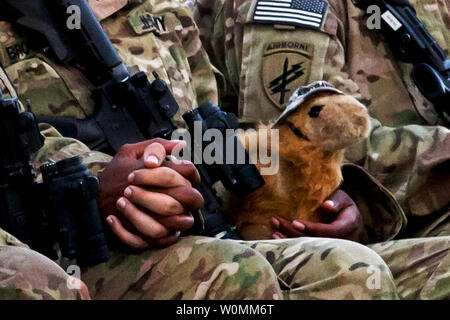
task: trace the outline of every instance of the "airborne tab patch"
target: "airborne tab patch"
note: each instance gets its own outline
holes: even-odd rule
[[[165,16],[157,17],[153,16],[150,12],[140,12],[129,16],[128,21],[131,26],[136,34],[140,35],[152,32],[158,34],[162,34],[168,31],[165,24]]]
[[[257,0],[253,16],[253,21],[255,22],[268,24],[281,24],[292,25],[316,29],[320,29],[322,24],[328,7],[328,2],[321,0]]]

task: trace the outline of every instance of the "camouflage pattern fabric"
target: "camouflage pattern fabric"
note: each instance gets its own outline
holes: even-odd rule
[[[112,159],[112,157],[103,153],[91,150],[81,142],[75,139],[63,137],[56,129],[49,125],[41,122],[39,125],[40,132],[45,136],[45,144],[33,157],[33,165],[38,174],[38,179],[41,180],[39,169],[39,167],[48,162],[55,162],[76,156],[80,156],[83,158],[83,162],[88,168],[91,173],[95,175],[101,171]]]
[[[92,174],[96,174],[101,170],[111,161],[112,157],[102,153],[90,150],[86,145],[74,139],[63,137],[56,129],[49,125],[44,123],[40,123],[39,126],[40,133],[45,137],[45,144],[38,152],[33,155],[32,163],[34,168],[38,174],[38,180],[41,179],[39,171],[39,167],[49,162],[56,162],[63,159],[81,155],[83,162],[88,168]],[[8,77],[3,68],[0,67],[0,90],[6,98],[16,97],[17,93],[12,85],[11,81]],[[22,100],[20,104],[24,110]]]
[[[111,260],[99,266],[85,270],[82,278],[87,284],[94,299],[166,299],[170,298],[227,299],[295,299],[299,298],[322,299],[394,299],[400,296],[390,270],[377,253],[367,247],[343,240],[310,238],[247,243],[195,237],[181,239],[177,244],[168,248],[133,254],[113,251]],[[214,72],[221,82],[220,73],[211,66],[198,38],[199,32],[190,15],[189,8],[180,1],[149,0],[145,1],[102,0],[97,2],[97,14],[127,65],[138,65],[141,70],[147,71],[156,70],[169,84],[181,108],[180,113],[209,100],[216,103],[218,99]],[[39,48],[32,48],[23,36],[15,32],[9,24],[0,22],[0,60],[7,66],[7,70],[20,97],[33,99],[33,111],[43,115],[72,116],[82,119],[93,112],[93,106],[89,93],[92,88],[85,78],[78,70],[56,63],[39,52]],[[36,167],[45,161],[81,153],[96,171],[106,164],[108,159],[90,152],[85,146],[74,140],[65,140],[49,126],[42,126],[41,130],[51,139],[45,148],[35,158]],[[388,222],[395,222],[388,232],[378,232],[380,239],[393,238],[401,229],[405,221],[391,194],[380,185],[372,183],[374,190],[378,190],[386,202],[374,208],[391,208],[394,214]],[[419,257],[424,264],[431,265],[433,250],[427,250]],[[425,281],[417,281],[414,292],[421,291]],[[372,283],[371,272],[380,276]],[[307,48],[297,45],[299,50],[308,52]],[[377,221],[386,221],[382,214]],[[109,7],[114,2],[116,6],[112,11]]]
[[[186,237],[171,247],[159,250],[150,250],[137,255],[114,252],[108,262],[85,271],[81,279],[88,284],[93,299],[244,299],[398,299],[397,291],[389,269],[381,258],[370,249],[356,243],[342,240],[309,238],[285,240],[275,240],[252,242],[242,242],[199,237]],[[371,275],[376,274],[376,279]]]
[[[0,300],[7,299],[44,299],[61,300],[89,298],[87,287],[83,283],[81,291],[69,288],[69,284],[74,284],[75,279],[70,276],[54,262],[34,251],[10,234],[0,228]],[[45,145],[34,157],[33,165],[37,168],[41,165],[50,161],[56,161],[76,155],[82,155],[86,163],[94,173],[102,162],[110,162],[110,157],[97,152],[92,152],[81,143],[73,139],[64,138],[53,128],[45,124],[40,124],[40,133],[47,137]],[[0,89],[6,98],[15,97],[16,93],[4,71],[0,67]]]
[[[388,266],[394,280],[396,294],[402,299],[450,299],[449,279],[450,275],[450,237],[414,239],[392,241],[368,246],[372,251],[361,245],[347,241],[332,239],[302,238],[289,241],[284,240],[270,241],[244,242],[265,256],[276,272],[282,288],[286,285],[283,294],[288,299],[353,299],[394,298],[393,294],[381,289],[390,287],[389,281],[386,277],[384,262]],[[349,279],[359,279],[359,285],[347,285],[353,282]],[[322,270],[331,275],[324,280]],[[330,271],[337,265],[339,269],[337,273]],[[300,261],[299,265],[293,262]],[[360,287],[364,281],[365,285]]]
[[[389,267],[393,275],[399,296],[403,299],[423,299],[427,300],[450,299],[450,236],[437,237],[421,238],[398,240],[381,243],[367,246],[379,254]]]
[[[366,247],[345,240],[305,238],[301,239],[242,242],[196,237],[188,237],[169,248],[131,255],[112,251],[112,257],[107,263],[85,270],[82,277],[95,299],[395,299],[399,297],[409,299],[440,299],[449,297],[448,281],[449,265],[449,237],[442,237],[438,243],[433,239],[414,239],[388,242],[371,246],[374,250],[378,251],[383,259]],[[0,299],[79,299],[81,294],[67,288],[68,275],[54,263],[33,251],[12,236],[0,229]],[[392,261],[399,261],[398,266],[403,266],[406,258],[408,262],[407,268],[391,268],[395,281],[384,261],[392,265]],[[23,268],[24,261],[30,268]],[[191,278],[186,281],[186,274]]]
[[[309,238],[244,242],[197,237],[187,237],[180,240],[177,244],[165,249],[147,251],[136,256],[113,251],[111,261],[85,271],[82,277],[91,290],[91,295],[97,299],[304,299],[450,299],[449,277],[450,269],[450,237],[411,239],[386,242],[367,247],[344,240]]]
[[[147,73],[152,80],[151,71],[156,70],[161,78],[167,81],[180,107],[175,119],[178,125],[183,125],[179,115],[186,111],[208,101],[218,102],[217,83],[222,83],[220,74],[211,64],[200,40],[200,32],[193,20],[191,10],[182,0],[170,1],[155,0],[149,1],[130,1],[125,7],[123,1],[95,1],[96,14],[103,18],[102,24],[127,66],[136,66]],[[93,88],[84,75],[77,69],[70,66],[59,64],[42,54],[38,48],[32,48],[24,35],[18,34],[10,24],[0,21],[0,62],[7,66],[6,70],[22,100],[32,99],[32,111],[38,115],[83,118],[94,112],[94,105],[90,95]],[[377,210],[364,211],[365,216],[369,217],[375,215],[380,218],[374,220],[386,221],[386,226],[381,229],[375,226],[370,227],[380,231],[381,235],[377,235],[376,239],[388,240],[396,236],[406,222],[401,208],[390,202],[395,201],[386,188],[381,188],[375,179],[364,179],[368,183],[367,188],[385,192],[381,197],[387,201],[376,208],[369,203],[363,207]],[[84,161],[96,163],[94,173],[106,165],[107,161],[97,161],[98,154]],[[65,151],[69,156],[80,151],[77,143],[65,147]],[[302,52],[310,50],[299,45],[296,49]],[[53,146],[57,146],[59,139],[52,137]],[[113,14],[113,8],[124,8]],[[40,159],[45,159],[45,153],[41,152]],[[269,113],[264,112],[257,115],[263,117]],[[261,97],[259,90],[255,95]],[[269,66],[276,62],[270,61]],[[86,149],[86,156],[90,154]]]
[[[364,217],[365,224],[379,229],[389,224],[381,220],[371,221],[374,215],[366,215],[366,203],[358,200],[372,197],[366,193],[367,185],[361,179],[378,179],[395,197],[408,217],[408,229],[397,234],[397,238],[411,236],[437,236],[433,238],[401,240],[383,243],[387,239],[373,236],[384,232],[372,232],[371,241],[380,243],[371,246],[387,263],[393,273],[400,297],[432,299],[448,296],[449,285],[448,262],[450,179],[450,143],[449,130],[441,126],[429,102],[425,101],[411,81],[409,66],[394,59],[382,36],[367,29],[363,13],[349,1],[329,0],[326,17],[319,30],[282,25],[254,23],[253,16],[256,0],[197,0],[194,12],[195,19],[199,27],[203,43],[213,64],[217,66],[224,78],[219,88],[222,105],[226,108],[236,111],[247,126],[253,126],[260,121],[274,121],[286,106],[280,100],[281,91],[271,91],[286,66],[290,72],[296,71],[299,77],[283,89],[292,92],[296,86],[318,80],[327,80],[340,89],[358,98],[367,105],[373,118],[370,138],[362,145],[350,149],[347,155],[348,160],[364,167],[372,176],[364,176],[344,173],[345,184],[365,186],[361,188],[346,189],[357,202]],[[412,1],[419,17],[445,50],[449,49],[449,27],[450,7],[447,0]],[[372,203],[376,206],[380,198],[374,195]],[[418,289],[425,284],[428,289]]]
[[[203,42],[212,62],[217,66],[226,80],[219,89],[223,105],[238,112],[243,123],[253,126],[260,121],[274,121],[284,109],[287,99],[281,99],[282,94],[288,95],[299,85],[319,80],[326,80],[338,88],[358,98],[367,106],[373,119],[370,137],[362,144],[348,150],[346,159],[363,167],[386,187],[395,197],[410,221],[408,230],[403,236],[425,236],[433,234],[433,230],[443,223],[449,223],[450,207],[450,137],[448,129],[439,125],[439,121],[430,103],[425,100],[411,81],[410,66],[395,60],[382,35],[368,29],[362,10],[355,7],[351,1],[330,0],[325,18],[319,30],[296,26],[254,23],[253,16],[256,0],[197,0],[194,14]],[[411,1],[430,32],[447,52],[450,47],[449,25],[450,5],[446,0],[417,0]],[[279,86],[286,66],[287,85],[282,90]]]
[[[410,76],[411,66],[394,59],[390,50],[381,37],[368,32],[365,28],[365,19],[361,18],[362,11],[356,8],[349,1],[347,10],[348,30],[348,38],[353,40],[347,45],[348,68],[351,78],[355,80],[364,96],[368,99],[369,111],[375,119],[370,140],[362,148],[347,157],[351,160],[357,162],[365,167],[393,193],[409,218],[411,228],[405,236],[426,236],[438,234],[438,229],[449,223],[450,207],[450,166],[450,130],[441,126],[432,106],[418,91]],[[448,1],[434,0],[414,0],[410,2],[415,8],[419,17],[444,50],[449,54],[450,42],[449,30],[450,6]]]
[[[79,299],[83,296],[80,291],[73,289],[69,289],[70,276],[54,262],[32,250],[11,235],[0,229],[0,300],[6,299],[23,300],[35,299],[38,300],[68,300]]]
[[[182,113],[209,101],[218,104],[217,87],[213,69],[199,39],[198,30],[194,22],[189,8],[181,1],[165,1],[161,0],[143,1],[132,1],[122,10],[110,17],[112,9],[121,7],[128,1],[106,1],[91,1],[96,9],[97,15],[103,18],[102,25],[114,44],[125,64],[130,67],[136,66],[147,73],[150,80],[154,79],[152,72],[156,71],[161,79],[167,82],[180,107],[175,119],[180,125]],[[32,47],[23,34],[18,34],[9,23],[0,22],[0,61],[4,66],[22,101],[30,98],[33,102],[33,112],[38,115],[83,118],[92,114],[94,110],[94,104],[90,95],[93,88],[84,75],[77,69],[61,65],[41,53],[39,48]]]

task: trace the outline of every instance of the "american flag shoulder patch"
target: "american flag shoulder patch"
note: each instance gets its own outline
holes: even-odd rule
[[[270,24],[283,24],[301,26],[316,29],[320,29],[327,11],[328,3],[322,0],[257,0],[253,16],[253,21],[256,22]]]

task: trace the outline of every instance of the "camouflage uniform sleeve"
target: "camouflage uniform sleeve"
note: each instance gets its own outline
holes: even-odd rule
[[[180,20],[183,26],[183,30],[181,34],[183,47],[189,63],[193,85],[197,97],[197,101],[199,105],[212,101],[216,106],[218,103],[218,93],[215,74],[219,77],[221,76],[211,63],[200,38],[200,31],[193,17],[192,9],[188,5],[185,0],[178,0],[182,9],[179,14],[180,16]]]
[[[388,192],[388,198],[397,199],[402,206],[395,209],[398,213],[396,220],[406,223],[403,211],[408,215],[428,215],[443,209],[448,203],[448,195],[445,191],[449,189],[448,168],[449,145],[448,130],[442,127],[431,127],[408,125],[401,125],[394,127],[383,126],[378,120],[372,119],[373,124],[370,137],[364,144],[351,148],[347,154],[348,160],[361,166],[363,170],[372,175],[372,182],[379,179],[383,185],[384,192]],[[227,87],[221,87],[221,96],[235,96],[235,103],[239,100],[239,110],[253,108],[248,113],[252,112],[255,117],[266,117],[271,114],[273,107],[269,105],[263,109],[251,105],[251,99],[243,99],[244,95],[251,96],[245,91],[253,89],[243,86],[243,78],[245,63],[250,51],[254,56],[261,53],[254,48],[255,43],[245,44],[246,39],[251,42],[250,35],[264,37],[278,36],[294,39],[304,39],[312,32],[303,28],[298,28],[294,31],[274,31],[265,26],[256,26],[248,21],[249,1],[226,1],[198,0],[196,4],[195,17],[200,28],[202,39],[212,61],[226,75]],[[343,91],[354,96],[368,106],[374,98],[367,89],[362,92],[360,84],[352,77],[354,69],[353,58],[348,56],[349,48],[357,48],[358,44],[354,42],[353,34],[349,34],[349,25],[353,17],[348,12],[350,4],[343,1],[328,1],[329,12],[321,33],[317,39],[327,44],[324,59],[313,63],[316,69],[321,69],[320,75],[310,76],[308,81],[326,80]],[[373,216],[378,215],[382,224],[386,225],[379,210],[369,203],[374,201],[368,192],[365,197],[359,196],[359,204],[367,225],[375,222]],[[392,231],[381,231],[376,238],[379,242]],[[246,36],[245,31],[250,30],[260,30]],[[260,81],[256,78],[251,80],[247,79],[245,83]],[[362,187],[356,183],[353,187],[356,191]],[[372,225],[372,230],[379,230],[378,226]],[[391,105],[385,104],[383,108],[391,108]],[[369,76],[365,81],[374,82]],[[395,233],[400,232],[402,228],[397,228]],[[253,76],[247,72],[246,77]],[[264,59],[258,57],[250,59]],[[367,33],[361,36],[368,37]],[[262,101],[257,101],[260,106]]]
[[[370,137],[364,144],[347,152],[347,159],[361,165],[367,170],[392,192],[408,217],[415,218],[441,213],[439,219],[442,220],[449,216],[448,212],[450,183],[450,137],[448,129],[438,126],[427,126],[413,125],[398,127],[390,127],[382,126],[380,122],[373,119]],[[417,236],[426,236],[429,230],[423,228]]]
[[[196,0],[194,11],[194,17],[199,27],[201,40],[213,64],[224,76],[224,80],[219,78],[218,85],[221,102],[225,108],[238,114],[243,121],[253,123],[272,121],[285,104],[273,103],[266,99],[268,85],[267,80],[275,78],[278,74],[279,65],[274,65],[273,60],[267,59],[269,43],[276,45],[285,44],[299,46],[305,45],[306,53],[296,47],[295,52],[307,55],[311,57],[303,61],[296,56],[288,56],[290,63],[300,62],[306,67],[300,71],[301,76],[293,82],[286,92],[293,92],[298,86],[319,80],[327,80],[338,88],[360,99],[359,88],[350,78],[346,71],[344,46],[345,42],[344,23],[337,18],[339,10],[345,10],[341,4],[330,3],[330,7],[327,11],[325,22],[319,31],[315,32],[305,28],[296,28],[293,32],[289,25],[286,30],[278,29],[252,22],[252,13],[254,1],[248,0],[235,0],[231,1],[217,0]],[[275,59],[278,63],[285,61],[285,56],[280,55]],[[323,56],[325,61],[313,56],[313,52],[320,52],[319,56]],[[279,47],[273,51],[284,51]]]
[[[411,124],[392,126],[387,126],[374,117],[373,109],[371,103],[377,100],[378,96],[371,96],[369,91],[362,90],[358,82],[352,80],[350,69],[356,68],[352,64],[356,60],[349,56],[348,47],[358,48],[358,43],[349,43],[361,40],[349,32],[345,34],[349,27],[350,19],[355,18],[350,14],[351,10],[336,5],[335,10],[338,26],[337,37],[338,41],[332,42],[336,48],[336,54],[328,55],[325,61],[324,79],[340,87],[351,88],[346,92],[357,96],[361,94],[360,100],[369,107],[369,112],[372,117],[372,125],[369,137],[364,143],[348,150],[346,154],[347,160],[362,166],[366,170],[394,195],[407,217],[421,217],[434,214],[443,213],[440,220],[448,216],[450,181],[450,141],[449,130],[440,126],[430,126]],[[377,107],[386,110],[392,108],[395,102],[385,98],[384,105]],[[427,235],[427,230],[423,230],[418,235],[423,236]],[[375,80],[369,77],[365,81],[369,84]],[[394,89],[388,92],[391,96],[395,97]],[[354,53],[362,55],[358,50]]]
[[[226,68],[229,64],[230,58],[225,56],[226,34],[227,27],[226,22],[228,19],[228,29],[236,23],[232,18],[228,18],[223,12],[224,8],[224,1],[208,0],[196,0],[193,12],[194,19],[198,26],[202,44],[206,51],[216,71],[216,80],[219,92],[220,106],[223,109],[237,113],[237,102],[234,98],[239,96],[239,75],[234,72],[234,68]],[[240,59],[236,55],[234,59]],[[224,72],[225,69],[229,72]]]
[[[389,189],[398,201],[408,217],[410,227],[407,235],[426,236],[431,229],[449,216],[450,164],[450,138],[448,129],[435,124],[431,117],[423,116],[430,113],[430,105],[423,101],[423,97],[411,81],[410,70],[406,65],[396,60],[382,36],[366,27],[367,20],[362,17],[363,13],[349,1],[346,11],[341,14],[347,21],[345,28],[349,41],[345,47],[346,56],[349,72],[358,85],[373,118],[370,138],[362,145],[346,153],[348,159],[361,165]],[[439,7],[435,0],[416,0],[410,2],[415,6],[418,16],[443,48],[448,48],[450,41],[442,36],[447,29],[445,19],[449,14],[448,7]]]
[[[54,128],[47,124],[41,123],[39,126],[41,133],[45,138],[45,144],[33,157],[33,166],[37,169],[42,165],[48,162],[55,161],[55,162],[63,159],[76,156],[80,156],[83,158],[83,162],[92,174],[96,175],[103,170],[112,159],[112,157],[103,153],[91,150],[85,145],[79,141],[71,138],[65,138]]]
[[[378,90],[362,90],[359,81],[352,81],[355,69],[365,58],[355,59],[354,55],[364,55],[367,50],[379,53],[378,48],[365,45],[379,43],[379,35],[365,33],[359,30],[360,37],[356,35],[354,15],[355,9],[350,3],[350,8],[343,8],[338,5],[334,7],[338,23],[336,47],[336,54],[326,56],[324,78],[337,85],[346,83],[354,89],[350,91],[363,93],[360,100],[368,106],[372,121],[371,131],[368,139],[362,144],[347,151],[346,156],[348,161],[359,164],[381,183],[394,195],[407,217],[413,218],[442,213],[440,220],[448,216],[450,181],[450,140],[449,131],[446,127],[420,125],[404,122],[404,125],[388,126],[373,116],[396,107],[397,97],[396,92],[385,87]],[[376,86],[375,77],[368,75],[364,80],[368,86]],[[384,91],[383,105],[379,105],[377,101]],[[393,62],[380,60],[377,65],[390,64]],[[403,86],[399,78],[397,83],[393,81],[391,85]],[[370,36],[375,36],[375,42],[365,40]],[[421,230],[420,236],[425,236],[428,230]],[[363,50],[352,50],[359,47],[360,43]],[[359,29],[367,26],[359,24]],[[410,103],[409,108],[415,109]],[[375,97],[374,92],[379,92]]]
[[[244,103],[242,83],[240,76],[245,53],[243,51],[245,17],[248,16],[246,10],[249,9],[248,1],[236,1],[234,6],[226,1],[204,0],[197,0],[194,12],[194,16],[199,27],[203,44],[210,56],[211,60],[226,76],[226,84],[219,83],[219,90],[222,101],[229,110],[236,111],[237,104]],[[369,233],[371,242],[381,241],[393,238],[403,229],[406,219],[402,210],[397,204],[391,193],[367,173],[363,168],[353,165],[346,165],[344,172],[344,188],[356,201],[364,218],[364,222]],[[333,35],[327,40],[328,44],[325,63],[321,60],[322,67],[321,78],[330,82],[338,88],[360,99],[359,89],[355,82],[351,80],[346,70],[344,45],[345,41],[344,22],[338,19],[344,12],[344,8],[332,7],[325,28]],[[295,37],[291,31],[285,31],[293,38],[302,38],[303,29],[297,29]],[[273,106],[266,106],[258,116],[262,118],[269,108],[273,109]],[[273,35],[261,31],[261,37],[267,37]],[[374,197],[380,200],[377,204],[370,200]],[[257,74],[249,75],[254,77],[253,81],[258,81]],[[366,187],[361,193],[361,183]]]

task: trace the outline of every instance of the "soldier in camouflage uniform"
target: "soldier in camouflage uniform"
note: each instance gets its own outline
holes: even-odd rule
[[[194,15],[200,30],[203,43],[213,64],[217,66],[222,105],[238,113],[244,125],[253,126],[260,121],[274,121],[286,106],[288,96],[298,87],[319,80],[327,80],[342,90],[357,97],[367,106],[373,119],[370,137],[364,144],[353,148],[347,154],[347,160],[363,167],[394,195],[408,219],[408,229],[404,220],[403,229],[395,233],[394,238],[442,236],[433,238],[398,240],[370,245],[387,263],[393,273],[401,298],[429,298],[448,297],[450,269],[449,239],[450,161],[450,136],[430,103],[425,100],[413,83],[410,74],[411,66],[395,60],[383,36],[367,28],[363,12],[350,1],[336,0],[323,1],[313,0],[303,10],[316,6],[316,15],[307,21],[265,20],[257,13],[258,0],[196,0]],[[418,0],[412,2],[420,18],[447,54],[450,47],[450,4],[444,0]],[[365,215],[364,203],[358,202],[366,225],[381,227],[386,222],[373,220],[372,216]],[[370,242],[375,243],[388,239],[371,237]],[[439,248],[439,260],[431,248]],[[355,180],[353,176],[344,174],[345,179]],[[281,88],[283,76],[286,81]],[[380,201],[375,196],[372,201]]]
[[[89,295],[86,285],[77,279],[70,276],[54,262],[42,255],[32,250],[13,236],[1,229],[0,230],[0,299],[89,299]],[[16,95],[14,90],[4,72],[0,67],[0,88],[5,98],[10,98]],[[71,149],[76,153],[76,146],[72,145]],[[76,289],[77,282],[81,285],[80,289]],[[69,145],[68,140],[65,146]],[[44,130],[44,126],[40,129]]]
[[[114,250],[108,262],[84,271],[82,279],[88,285],[92,298],[129,299],[147,298],[156,299],[241,299],[245,298],[264,299],[295,299],[300,298],[323,299],[396,299],[398,295],[391,272],[383,260],[373,251],[364,246],[344,240],[311,238],[249,242],[240,242],[188,236],[169,248],[131,253]],[[148,72],[155,70],[168,83],[180,106],[180,114],[206,101],[219,102],[214,71],[199,40],[199,32],[186,5],[181,1],[154,0],[150,1],[103,0],[89,1],[126,64]],[[33,111],[39,115],[85,117],[93,113],[94,107],[90,94],[92,87],[79,70],[58,64],[38,49],[32,47],[23,35],[17,33],[10,24],[0,23],[1,59],[21,99],[33,99]],[[388,191],[356,166],[349,166],[348,170],[357,182],[365,185],[355,197],[365,214],[367,226],[372,225],[372,237],[379,240],[392,239],[402,228],[405,222],[403,212]],[[435,265],[427,264],[419,272],[421,289],[425,282],[430,291],[423,298],[439,298],[434,289],[442,277]],[[49,127],[56,149],[44,148],[36,157],[36,166],[49,159],[60,159],[64,152],[72,155],[71,148],[58,149],[64,139]],[[94,173],[107,168],[108,158],[99,158],[84,146],[78,145],[77,154],[83,154],[93,161],[90,167]],[[424,244],[417,249],[419,260],[424,252],[434,254],[436,264],[440,263],[447,251],[448,244],[441,246]],[[378,203],[362,202],[369,194],[376,197]],[[397,276],[405,273],[400,265],[395,271]],[[401,258],[411,256],[408,251]]]

